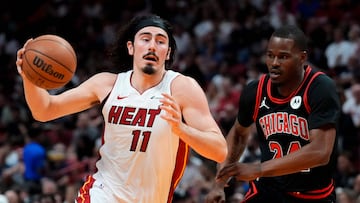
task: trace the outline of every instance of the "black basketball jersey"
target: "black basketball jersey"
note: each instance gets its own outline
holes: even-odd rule
[[[275,88],[267,74],[262,75],[260,79],[252,82],[244,88],[240,98],[238,118],[239,123],[244,126],[248,126],[255,121],[258,134],[262,156],[261,161],[265,161],[281,157],[299,149],[309,143],[310,130],[315,129],[328,124],[335,126],[339,115],[340,107],[339,99],[333,81],[322,72],[314,71],[309,65],[305,69],[305,75],[303,81],[300,85],[292,94],[285,98],[278,97]],[[261,178],[262,181],[268,182],[271,186],[279,189],[283,191],[306,191],[331,187],[332,183],[332,175],[334,168],[334,163],[335,155],[327,165],[303,170],[303,171],[293,174],[276,177],[265,178]]]

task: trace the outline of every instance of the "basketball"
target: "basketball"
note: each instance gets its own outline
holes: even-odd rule
[[[28,43],[25,48],[23,59],[22,69],[25,75],[31,82],[39,87],[43,88],[48,90],[55,89],[65,86],[72,78],[76,70],[77,60],[75,52],[73,48],[70,43],[63,38],[59,36],[55,35],[41,35]]]

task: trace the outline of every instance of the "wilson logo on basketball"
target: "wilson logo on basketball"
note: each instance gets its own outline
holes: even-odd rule
[[[60,80],[63,80],[65,75],[58,72],[53,70],[52,65],[45,63],[46,62],[39,57],[37,56],[36,55],[33,61],[33,64],[38,68],[39,68],[46,73]]]

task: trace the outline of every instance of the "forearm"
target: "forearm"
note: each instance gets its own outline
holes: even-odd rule
[[[189,145],[193,149],[198,153],[203,156],[219,163],[224,161],[227,153],[227,149],[225,139],[221,132],[216,130],[208,131],[201,131],[187,125],[183,125],[181,132],[179,135],[183,141]]]
[[[224,163],[220,164],[223,165],[230,163],[238,162],[245,149],[247,145],[249,134],[250,133],[249,129],[244,128],[241,130],[238,129],[237,131],[235,127],[231,128],[227,136],[228,154],[228,155]]]
[[[249,128],[245,128],[235,124],[230,130],[227,136],[228,156],[227,154],[226,160],[218,165],[218,171],[226,165],[229,164],[238,162],[245,149],[247,145],[248,139],[250,132]],[[217,187],[222,187],[226,186],[229,180],[230,179],[217,179],[216,183]]]
[[[328,163],[334,146],[336,133],[334,128],[325,130],[317,129],[311,131],[310,137],[315,138],[308,144],[304,146],[300,149],[287,155],[280,158],[267,161],[261,164],[262,176],[277,176],[289,174],[316,167],[324,165]]]
[[[25,98],[29,108],[31,110],[33,117],[37,120],[41,121],[45,121],[44,115],[48,114],[48,112],[46,109],[50,104],[50,95],[47,91],[47,90],[40,88],[31,83],[24,75],[23,77],[23,83]]]
[[[295,153],[282,157],[283,158],[274,159],[261,163],[261,176],[265,177],[269,177],[285,175],[294,173],[299,172],[302,170],[308,170],[306,169],[312,168],[316,166],[322,165],[321,159],[319,155],[315,153],[309,154],[311,153],[308,153],[302,157],[301,157],[300,153],[296,152],[293,152]]]

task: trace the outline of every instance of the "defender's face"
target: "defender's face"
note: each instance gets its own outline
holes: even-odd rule
[[[287,84],[291,84],[295,80],[296,82],[300,75],[303,74],[303,65],[306,59],[306,52],[298,49],[294,46],[294,40],[286,38],[275,37],[271,37],[269,41],[266,56],[266,65],[267,65],[271,80],[275,84],[282,85]]]
[[[150,27],[145,27],[139,30],[136,34],[134,38],[134,42],[133,43],[129,41],[127,45],[129,54],[133,55],[134,61],[134,68],[140,69],[147,74],[151,74],[165,68],[165,61],[169,59],[170,51],[169,42],[169,38],[166,32],[162,29],[158,27],[152,26],[148,26]]]

